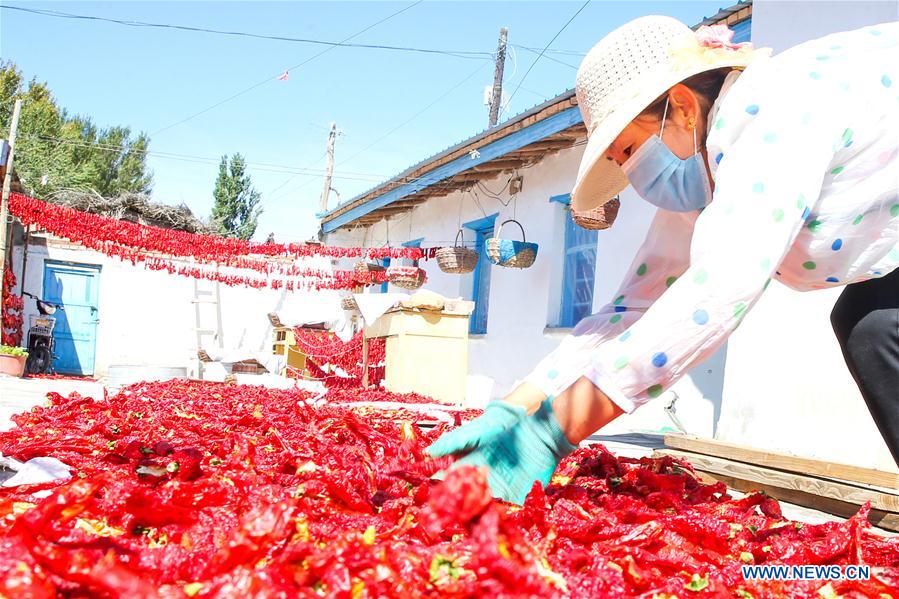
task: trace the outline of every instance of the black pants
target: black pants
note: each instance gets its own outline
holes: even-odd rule
[[[899,465],[899,268],[886,276],[847,286],[834,306],[831,316],[831,322],[842,349],[845,360],[866,402],[870,412],[894,459]]]

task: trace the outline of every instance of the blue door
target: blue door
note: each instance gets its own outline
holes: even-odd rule
[[[64,310],[58,310],[54,315],[56,322],[54,332],[55,346],[54,350],[55,358],[53,365],[56,372],[64,374],[83,375],[94,375],[94,370],[98,316],[99,267],[69,263],[44,261],[43,298],[46,302],[63,305]]]

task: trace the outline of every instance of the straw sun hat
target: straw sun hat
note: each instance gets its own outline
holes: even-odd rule
[[[604,204],[627,186],[627,179],[618,164],[605,156],[607,148],[629,123],[672,86],[696,74],[724,67],[743,68],[761,54],[767,55],[771,50],[753,50],[749,43],[731,44],[733,32],[724,25],[702,27],[696,32],[674,18],[662,16],[647,16],[634,20],[611,32],[592,48],[581,64],[577,74],[576,95],[588,134],[588,140],[571,197],[573,209],[580,211],[593,209]]]

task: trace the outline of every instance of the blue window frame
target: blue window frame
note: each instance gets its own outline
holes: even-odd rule
[[[386,258],[381,259],[380,264],[386,268],[390,266],[391,260],[389,257],[384,257]],[[380,285],[380,293],[387,293],[388,289],[388,282],[385,282]]]
[[[570,210],[565,210],[564,254],[561,302],[558,327],[573,327],[583,318],[592,313],[597,255],[598,231],[581,228],[573,221]],[[567,206],[570,200],[565,196],[554,196],[551,200]]]
[[[730,26],[734,33],[732,41],[735,43],[747,42],[751,41],[751,18],[750,18]]]
[[[416,248],[420,248],[422,242],[425,238],[419,238],[412,240],[408,241],[402,244],[403,247]],[[419,260],[415,260],[411,262],[413,266],[419,266]]]
[[[475,302],[475,307],[469,321],[469,333],[474,334],[486,334],[488,321],[491,264],[486,256],[486,241],[493,236],[495,221],[498,213],[464,224],[463,226],[474,231],[479,258],[473,274],[472,291],[471,299]]]

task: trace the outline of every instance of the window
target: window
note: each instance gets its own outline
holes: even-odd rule
[[[558,327],[573,327],[582,319],[592,313],[595,278],[598,235],[598,231],[580,228],[573,220],[570,211],[565,209],[564,251],[561,300]]]
[[[386,268],[390,266],[391,260],[389,257],[386,257],[380,260],[380,265]],[[385,282],[380,285],[380,293],[388,293],[388,282]]]
[[[422,242],[424,238],[413,239],[402,244],[403,247],[414,248],[420,248]],[[412,261],[412,266],[419,267],[419,260]]]
[[[493,215],[464,224],[464,227],[473,230],[475,234],[476,248],[479,254],[479,258],[473,274],[471,299],[475,302],[475,308],[470,317],[469,330],[470,334],[486,334],[488,321],[491,263],[486,254],[486,241],[493,236],[495,220],[498,214]]]
[[[733,43],[749,42],[751,39],[751,18],[750,18],[730,26],[734,33],[732,40]]]

